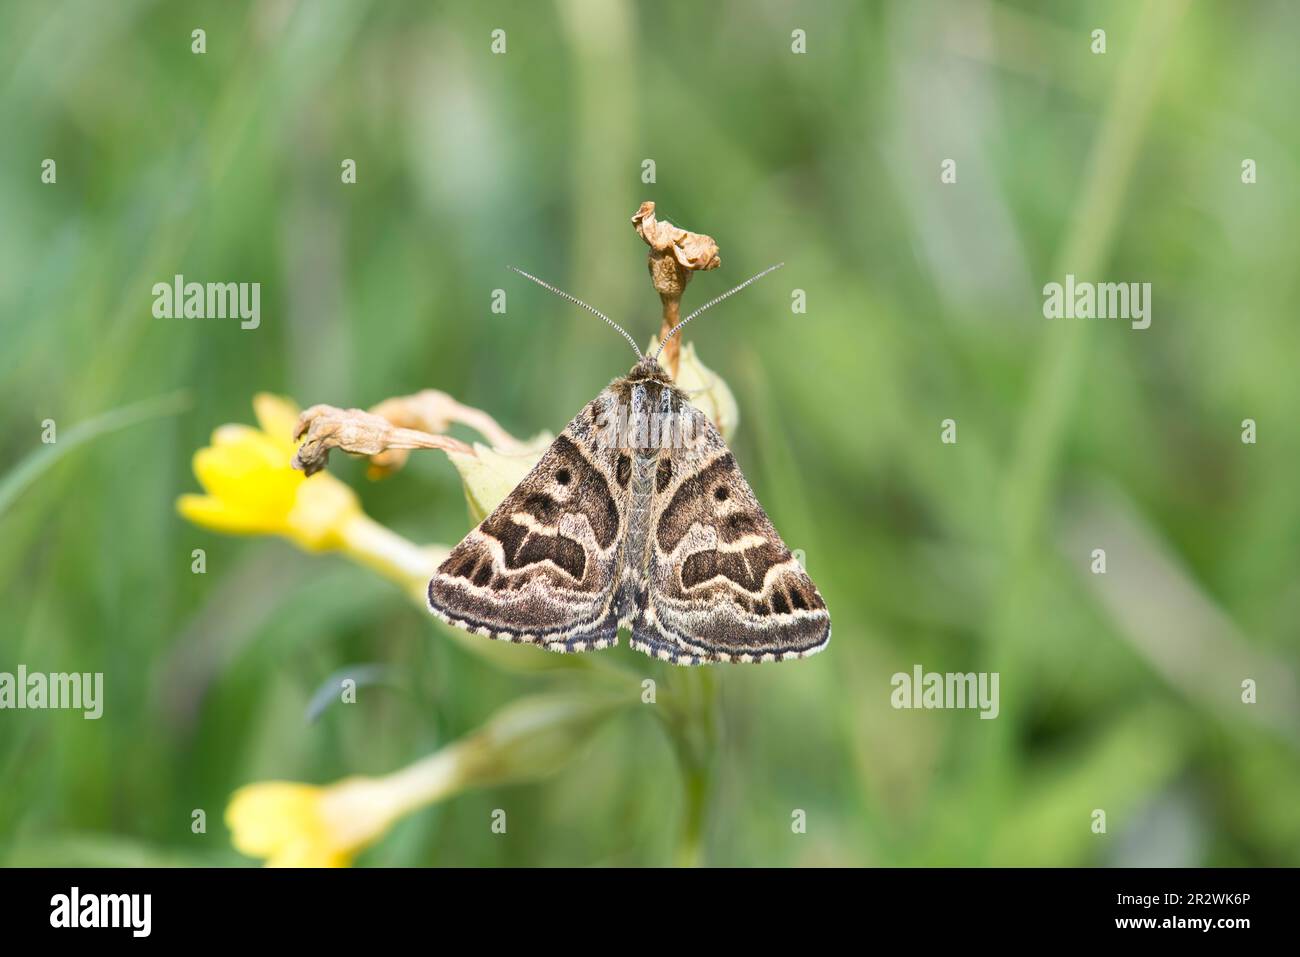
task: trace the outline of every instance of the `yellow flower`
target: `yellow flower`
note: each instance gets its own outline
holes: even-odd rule
[[[581,693],[558,693],[525,698],[505,708],[479,730],[402,769],[382,777],[353,777],[325,786],[279,781],[254,783],[235,791],[225,815],[235,848],[248,856],[264,858],[268,866],[321,867],[350,865],[356,854],[383,836],[400,817],[467,788],[538,779],[553,773],[570,760],[616,708],[626,707],[633,697]]]
[[[325,551],[343,547],[348,524],[363,515],[356,496],[344,483],[324,472],[308,478],[290,466],[296,446],[291,437],[298,412],[290,401],[267,394],[258,394],[252,403],[261,429],[239,424],[222,425],[213,433],[211,445],[199,450],[193,458],[194,473],[207,494],[182,494],[177,503],[179,512],[193,523],[219,531],[238,534],[281,534],[308,551]]]
[[[249,856],[265,858],[268,866],[285,867],[342,867],[350,864],[354,855],[386,830],[388,822],[375,820],[375,815],[353,815],[352,810],[366,810],[366,802],[362,793],[369,784],[363,779],[348,779],[330,787],[319,787],[293,782],[262,782],[246,786],[234,794],[226,812],[226,822],[236,849]]]

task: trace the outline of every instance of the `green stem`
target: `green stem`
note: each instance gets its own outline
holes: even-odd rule
[[[681,674],[670,692],[663,715],[678,762],[683,788],[683,816],[674,861],[675,866],[696,867],[704,864],[703,839],[709,804],[713,789],[716,748],[718,740],[716,675],[711,667],[701,667]]]
[[[350,521],[344,531],[345,551],[356,561],[376,571],[383,576],[402,585],[423,599],[424,588],[441,560],[435,556],[435,550],[423,548],[363,514]]]
[[[710,777],[704,768],[683,762],[684,814],[681,830],[674,856],[674,865],[680,867],[699,867],[703,861],[703,831],[710,788]]]

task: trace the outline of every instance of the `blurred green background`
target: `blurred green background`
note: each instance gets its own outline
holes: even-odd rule
[[[691,3],[19,2],[0,7],[0,416],[6,478],[0,522],[0,670],[104,671],[105,715],[0,711],[0,863],[239,863],[220,814],[235,787],[273,777],[318,782],[394,770],[458,738],[522,695],[593,681],[586,666],[527,674],[469,653],[397,587],[338,557],[304,555],[282,540],[225,538],[180,520],[174,498],[197,488],[189,460],[221,422],[249,422],[255,391],[354,407],[433,386],[490,412],[517,436],[558,429],[633,357],[603,324],[504,271],[517,263],[609,312],[644,343],[659,323],[631,213],[651,198],[664,218],[718,239],[724,265],[690,284],[688,309],[780,259],[787,268],[691,325],[689,339],[736,393],[742,415],[733,450],[788,545],[800,549],[834,616],[831,648],[806,662],[683,673],[621,647],[604,655],[665,688],[716,694],[718,730],[705,762],[704,863],[743,865],[1300,865],[1300,557],[1297,182],[1300,9],[1291,3]],[[470,792],[410,816],[359,861],[377,865],[664,864],[672,862],[687,798],[676,750],[650,706],[620,712],[550,780]],[[426,452],[382,484],[340,455],[332,465],[375,517],[416,541],[454,543],[469,527],[459,478],[441,454]],[[1153,325],[1044,319],[1041,286],[1070,272],[1085,280],[1153,283]],[[261,282],[261,324],[153,319],[151,285],[179,273],[199,281]],[[892,709],[890,675],[924,669],[1000,673],[1001,715]],[[41,420],[55,418],[63,446],[96,415],[181,391],[143,419],[42,458]],[[310,696],[341,668],[388,665],[395,678],[308,722]],[[509,836],[489,832],[491,809],[509,808]],[[207,575],[191,574],[191,549],[207,549]],[[1089,573],[1093,548],[1107,549],[1107,574]],[[489,311],[494,288],[508,290],[507,315]],[[342,159],[356,159],[357,184],[340,184]],[[208,811],[208,833],[191,834],[193,808]],[[191,54],[191,30],[206,29],[207,54]],[[957,420],[958,443],[939,442],[944,418]],[[957,183],[940,184],[940,163],[956,159]],[[489,52],[494,28],[507,31],[507,54]],[[57,184],[41,184],[44,158],[57,159]],[[1244,418],[1258,422],[1258,444],[1241,443]],[[1240,182],[1244,158],[1258,163],[1258,183]],[[791,53],[793,29],[807,31],[807,54]],[[807,314],[791,313],[793,289],[807,291]],[[1107,53],[1089,51],[1095,28],[1107,30]],[[1246,678],[1259,682],[1257,704],[1240,700]],[[793,810],[807,811],[807,834],[791,833]],[[1092,833],[1092,810],[1106,810],[1107,834]],[[657,183],[641,183],[642,160],[656,161]]]

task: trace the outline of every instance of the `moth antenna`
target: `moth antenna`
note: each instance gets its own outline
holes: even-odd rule
[[[662,340],[654,356],[656,360],[669,340],[686,324],[701,313],[731,296],[784,265],[783,262],[771,266],[724,293],[706,303],[691,313],[674,326]]]
[[[619,325],[603,313],[586,303],[535,276],[513,266],[508,266],[509,269],[534,282],[556,295],[596,315],[617,330],[631,345],[639,359],[644,359],[644,355],[631,335]]]

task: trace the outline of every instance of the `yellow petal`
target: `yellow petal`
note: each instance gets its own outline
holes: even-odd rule
[[[282,849],[266,861],[266,866],[276,868],[339,868],[351,866],[352,855],[346,852],[329,849],[304,841],[295,843]]]
[[[197,525],[228,534],[267,534],[280,533],[285,529],[283,523],[265,514],[241,508],[226,501],[208,495],[184,494],[177,499],[178,512],[189,521]]]
[[[288,445],[292,449],[294,444],[292,436],[300,411],[296,404],[287,398],[268,393],[257,393],[253,399],[254,411],[261,429],[274,440]]]
[[[239,851],[249,856],[271,858],[281,854],[290,854],[299,860],[313,853],[328,853],[334,850],[329,841],[329,835],[320,814],[322,788],[294,782],[272,781],[248,785],[235,792],[227,808],[225,818],[232,835],[232,842]]]
[[[272,520],[285,517],[292,506],[297,488],[304,478],[286,464],[280,468],[269,467],[252,443],[214,445],[201,449],[194,455],[193,466],[195,474],[206,491],[232,505]]]
[[[269,468],[281,469],[290,468],[295,447],[292,442],[276,440],[261,430],[242,424],[227,424],[219,427],[213,433],[213,446],[224,448],[229,447]]]
[[[342,544],[345,528],[351,520],[363,513],[354,491],[341,481],[323,471],[301,482],[296,490],[295,501],[286,518],[289,533],[300,546],[311,551],[321,551],[336,548]]]
[[[357,852],[384,834],[394,818],[389,786],[368,778],[349,778],[324,787],[284,781],[259,782],[239,789],[231,798],[225,817],[235,848],[248,856],[264,858],[268,867],[347,867]]]

